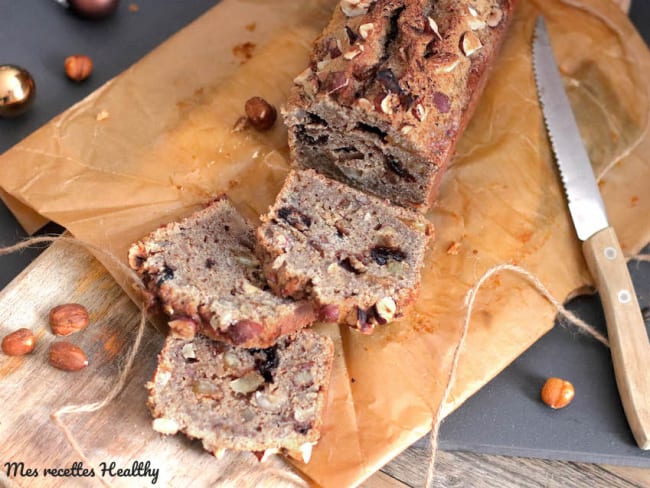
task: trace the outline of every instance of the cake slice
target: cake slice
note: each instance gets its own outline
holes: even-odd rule
[[[308,167],[360,189],[377,195],[403,206],[424,210],[434,201],[441,178],[462,132],[469,121],[512,17],[515,0],[441,0],[433,1],[379,0],[342,0],[336,7],[330,23],[315,42],[309,67],[296,78],[285,111],[293,160],[300,167]]]
[[[432,227],[422,215],[353,189],[310,170],[291,171],[270,212],[262,218],[262,223],[258,230],[258,255],[263,263],[265,275],[270,286],[277,295],[313,300],[322,320],[351,325],[366,333],[371,333],[377,324],[384,324],[403,315],[408,306],[417,298],[420,282],[420,273],[427,245],[432,233]]]
[[[181,221],[165,225],[130,247],[129,264],[141,277],[155,305],[171,319],[169,324],[173,332],[184,338],[192,338],[196,331],[217,340],[243,347],[269,347],[281,336],[300,329],[314,321],[315,317],[312,307],[308,302],[277,297],[269,290],[263,275],[260,262],[254,257],[255,231],[236,210],[226,196],[222,196],[204,209]]]
[[[307,329],[279,339],[276,345],[265,349],[247,349],[230,346],[199,335],[190,341],[168,336],[159,357],[157,370],[147,388],[149,393],[148,404],[154,418],[153,428],[164,434],[174,434],[179,430],[191,438],[201,439],[205,449],[217,455],[227,449],[271,453],[279,451],[308,463],[312,446],[319,438],[333,358],[333,344],[330,338]]]

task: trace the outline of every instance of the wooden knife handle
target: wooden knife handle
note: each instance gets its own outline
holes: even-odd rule
[[[638,302],[622,251],[613,228],[609,227],[592,236],[583,243],[583,250],[589,268],[596,282],[604,309],[613,365],[619,393],[630,428],[639,447],[645,450],[650,449],[650,343]]]

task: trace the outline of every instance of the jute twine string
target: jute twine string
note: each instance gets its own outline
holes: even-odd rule
[[[536,276],[520,266],[508,264],[502,264],[490,268],[484,273],[467,293],[465,297],[466,312],[464,318],[460,338],[453,353],[451,366],[448,375],[445,389],[433,419],[429,440],[431,450],[427,470],[425,486],[431,488],[435,486],[435,462],[437,450],[437,440],[439,429],[444,417],[443,410],[454,384],[459,360],[467,335],[476,297],[483,284],[493,276],[503,271],[509,271],[522,277],[532,285],[555,309],[560,316],[568,320],[568,324],[560,321],[563,326],[570,325],[591,336],[609,348],[608,340],[598,331],[564,307],[560,301],[556,299]],[[650,262],[650,254],[639,254],[630,258],[631,260]]]
[[[608,346],[608,340],[595,329],[564,307],[549,291],[535,275],[517,265],[503,264],[488,269],[478,280],[465,296],[466,309],[460,338],[455,347],[445,389],[440,403],[434,415],[430,437],[431,452],[427,470],[426,488],[434,487],[435,461],[437,450],[437,437],[443,417],[443,410],[454,383],[460,356],[468,331],[476,296],[485,282],[495,275],[503,271],[509,271],[519,275],[531,284],[545,299],[549,301],[560,315],[568,320],[570,324]],[[105,407],[120,394],[126,383],[142,340],[147,319],[144,303],[139,303],[140,317],[138,328],[131,347],[128,351],[115,382],[107,394],[97,401],[84,404],[72,404],[61,407],[51,413],[50,417],[54,424],[62,430],[66,440],[78,456],[86,463],[99,472],[98,466],[86,456],[76,439],[62,420],[61,416],[74,414],[95,412]],[[79,246],[102,256],[131,278],[138,287],[142,286],[138,275],[114,255],[95,245],[75,238],[60,236],[44,236],[29,239],[8,247],[0,248],[0,257],[35,245],[60,241]],[[246,470],[232,473],[226,472],[214,482],[221,486],[238,486],[240,482],[249,481],[254,477],[261,482],[297,482],[301,479],[295,474],[275,468],[260,469],[257,465],[254,471]],[[0,480],[8,486],[17,486],[4,472],[0,470]],[[641,261],[650,261],[650,255],[637,255],[630,259]],[[108,481],[99,476],[99,481],[108,488],[114,486]]]
[[[63,421],[61,417],[65,415],[95,412],[107,406],[113,399],[117,397],[125,385],[132,367],[136,355],[140,347],[146,324],[146,316],[144,304],[140,302],[140,318],[138,328],[130,350],[127,352],[117,378],[109,392],[100,400],[84,404],[72,404],[61,407],[51,413],[50,417],[54,424],[61,429],[67,441],[80,458],[97,472],[99,472],[98,466],[87,457],[73,435]],[[113,265],[132,278],[133,282],[139,285],[140,280],[137,274],[115,256],[98,246],[74,238],[62,236],[44,236],[29,239],[8,247],[0,248],[0,256],[9,254],[38,244],[49,243],[60,241],[79,246],[104,257]],[[111,487],[111,483],[99,476],[100,481],[104,486]]]

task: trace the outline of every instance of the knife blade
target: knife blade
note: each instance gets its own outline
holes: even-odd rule
[[[533,45],[533,64],[538,93],[545,123],[566,196],[570,214],[579,239],[583,242],[582,247],[586,262],[597,286],[604,309],[615,377],[627,420],[636,441],[641,449],[650,449],[650,343],[635,292],[619,242],[615,232],[608,222],[604,204],[559,71],[544,18],[540,16],[537,20]]]

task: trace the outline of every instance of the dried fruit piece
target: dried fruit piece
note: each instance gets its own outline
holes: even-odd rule
[[[49,364],[58,369],[71,372],[80,370],[84,368],[88,365],[88,361],[86,355],[82,349],[72,343],[64,341],[65,342],[56,342],[51,345],[49,353]]]
[[[35,347],[36,340],[32,331],[26,328],[20,328],[4,337],[1,344],[1,348],[4,353],[9,356],[21,356],[32,352]]]
[[[541,395],[542,401],[550,407],[554,409],[564,408],[573,400],[575,393],[573,385],[569,382],[560,378],[550,377],[545,383],[541,391]]]
[[[89,316],[88,312],[84,306],[76,303],[58,305],[49,311],[49,321],[53,334],[59,336],[67,336],[83,329],[87,327],[89,323]]]
[[[278,216],[287,223],[298,230],[303,232],[309,229],[312,223],[312,219],[295,208],[289,207],[283,207],[278,210]]]
[[[371,255],[375,262],[379,265],[385,265],[391,260],[400,262],[406,259],[406,255],[401,249],[396,247],[380,246],[375,246],[371,251]]]
[[[336,323],[339,319],[339,309],[338,305],[332,304],[322,305],[319,311],[319,320],[326,322]],[[338,268],[335,264],[334,267]]]
[[[270,129],[274,124],[277,118],[277,111],[274,107],[261,97],[253,97],[245,102],[245,111],[249,122],[254,128],[260,131],[265,131]]]
[[[432,96],[433,103],[439,112],[444,114],[449,112],[451,108],[451,101],[449,97],[445,94],[441,92],[434,92]]]

